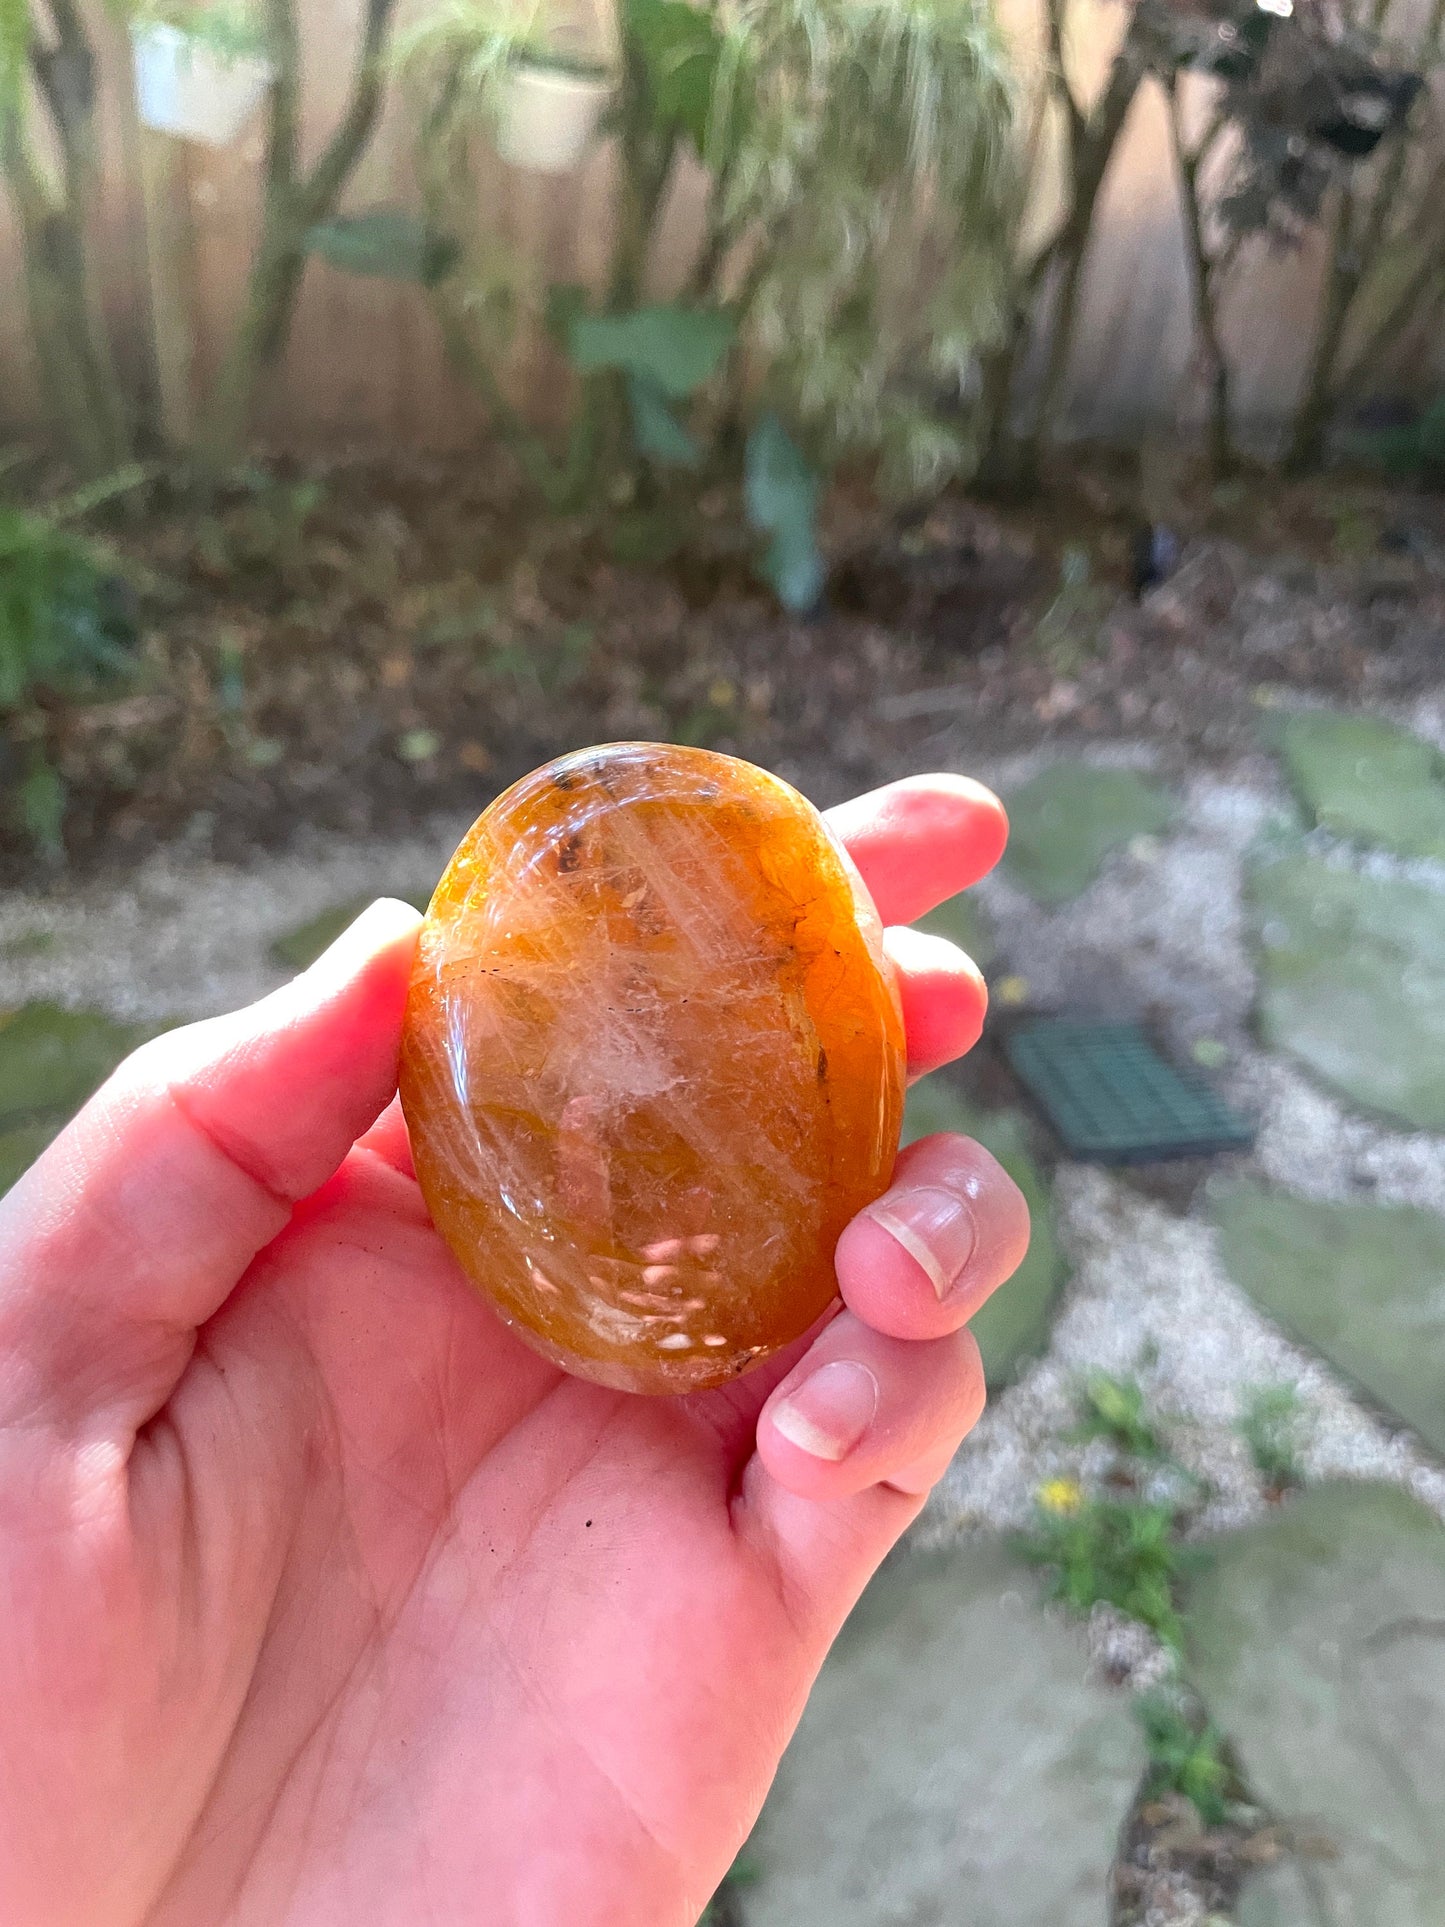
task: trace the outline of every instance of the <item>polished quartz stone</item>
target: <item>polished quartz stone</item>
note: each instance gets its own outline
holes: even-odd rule
[[[742,761],[704,750],[632,743],[579,752],[533,772],[493,803],[470,830],[437,888],[421,936],[404,1029],[400,1088],[419,1180],[436,1225],[473,1281],[528,1342],[571,1372],[625,1390],[662,1393],[715,1385],[803,1334],[834,1298],[833,1245],[849,1218],[888,1184],[897,1145],[906,1073],[902,1017],[876,914],[858,875],[814,808],[783,782]]]

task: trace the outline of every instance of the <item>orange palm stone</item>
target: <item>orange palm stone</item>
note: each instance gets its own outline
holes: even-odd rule
[[[484,811],[454,856],[430,904],[408,997],[399,1082],[419,1181],[435,1223],[472,1280],[528,1342],[570,1372],[632,1392],[669,1393],[716,1385],[803,1334],[836,1295],[832,1250],[846,1222],[887,1185],[895,1158],[906,1078],[902,1017],[878,919],[857,872],[812,806],[782,781],[742,761],[703,750],[627,742],[570,755],[527,776]]]

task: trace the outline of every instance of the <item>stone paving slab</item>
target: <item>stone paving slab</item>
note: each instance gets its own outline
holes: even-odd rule
[[[1248,887],[1259,943],[1261,982],[1258,1021],[1264,1043],[1293,1054],[1319,1081],[1360,1107],[1424,1131],[1445,1131],[1445,894],[1416,883],[1369,876],[1311,857],[1299,856],[1259,865],[1250,874]]]
[[[1345,838],[1380,847],[1403,857],[1445,858],[1445,759],[1433,745],[1381,718],[1310,709],[1279,720],[1274,735],[1296,794],[1317,825]]]
[[[1404,1205],[1331,1203],[1239,1183],[1217,1189],[1210,1197],[1225,1269],[1271,1317],[1332,1362],[1388,1412],[1413,1428],[1428,1445],[1445,1455],[1445,1220],[1432,1212]]]
[[[1244,1883],[1234,1911],[1234,1927],[1330,1927],[1327,1916],[1322,1918],[1308,1883],[1308,1871],[1298,1859],[1291,1857],[1248,1877]]]
[[[1443,1927],[1445,1916],[1445,1529],[1424,1507],[1394,1487],[1340,1484],[1315,1487],[1263,1522],[1215,1543],[1213,1562],[1192,1588],[1187,1612],[1194,1676],[1214,1717],[1235,1743],[1250,1785],[1278,1819],[1316,1850],[1246,1888],[1243,1920],[1251,1927]]]
[[[1090,1680],[1078,1631],[1037,1607],[1034,1577],[995,1541],[972,1540],[943,1554],[902,1554],[869,1587],[822,1672],[749,1849],[761,1876],[742,1896],[746,1927],[1102,1927],[1109,1917],[1108,1882],[1117,1840],[1143,1770],[1143,1747],[1126,1698]]]
[[[1078,896],[1095,879],[1109,853],[1140,836],[1161,834],[1171,826],[1177,809],[1172,796],[1134,771],[1098,767],[1078,761],[1059,761],[1004,798],[1012,829],[1000,872],[1044,905],[1058,905]]]
[[[908,1094],[902,1137],[904,1145],[938,1131],[955,1131],[979,1140],[1014,1178],[1029,1205],[1032,1227],[1029,1251],[1015,1276],[999,1288],[970,1323],[980,1347],[987,1382],[992,1390],[1009,1381],[1027,1358],[1044,1349],[1067,1267],[1055,1231],[1052,1201],[1047,1181],[1029,1150],[1028,1125],[1022,1114],[1011,1110],[984,1111],[969,1104],[951,1078],[936,1074],[917,1083]]]

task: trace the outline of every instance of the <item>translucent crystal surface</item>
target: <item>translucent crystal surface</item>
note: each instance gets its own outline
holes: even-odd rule
[[[905,1076],[903,1024],[877,917],[858,876],[813,807],[784,783],[749,764],[704,750],[627,743],[574,754],[531,774],[488,807],[457,851],[431,902],[409,996],[400,1085],[419,1179],[435,1222],[473,1281],[535,1347],[575,1373],[628,1390],[669,1393],[723,1382],[803,1333],[834,1297],[833,1246],[847,1220],[887,1185],[898,1140]]]

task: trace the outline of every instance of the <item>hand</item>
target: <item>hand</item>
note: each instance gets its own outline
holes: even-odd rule
[[[982,1371],[964,1322],[1023,1256],[1028,1221],[1020,1193],[977,1145],[937,1136],[903,1153],[891,1192],[845,1231],[836,1258],[844,1308],[789,1354],[724,1389],[676,1401],[629,1397],[563,1376],[514,1337],[462,1278],[420,1201],[392,1093],[415,913],[379,903],[311,971],[254,1007],[159,1038],[130,1059],[0,1206],[0,1919],[17,1927],[313,1927],[691,1927],[749,1828],[831,1638],[983,1407]],[[957,778],[895,784],[834,814],[887,922],[900,923],[975,880],[998,858],[1006,828],[995,799]],[[985,1009],[978,972],[940,940],[892,930],[916,1072],[972,1044]]]

